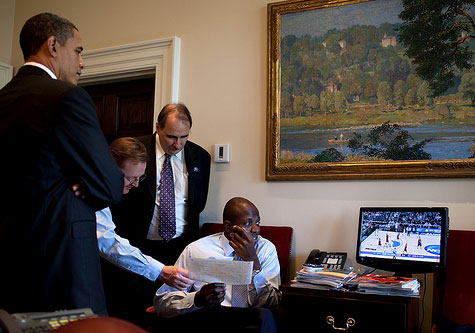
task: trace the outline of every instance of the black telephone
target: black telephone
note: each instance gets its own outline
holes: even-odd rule
[[[33,332],[49,332],[58,327],[68,323],[69,322],[84,318],[97,317],[90,308],[81,308],[83,309],[67,310],[63,310],[52,312],[47,312],[17,313],[11,314],[0,308],[0,333],[10,333]]]
[[[310,253],[306,261],[305,260],[304,266],[319,267],[333,269],[343,269],[347,258],[347,253],[343,252],[323,252],[317,249],[313,249]]]

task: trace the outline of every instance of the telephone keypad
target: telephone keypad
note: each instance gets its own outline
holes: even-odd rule
[[[344,255],[342,254],[332,253],[328,253],[323,260],[321,265],[325,268],[334,269],[343,269],[342,264]]]

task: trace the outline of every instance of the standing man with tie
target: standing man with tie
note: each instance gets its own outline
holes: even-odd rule
[[[199,215],[206,206],[210,174],[210,155],[203,148],[188,140],[193,121],[187,107],[182,103],[165,105],[157,117],[156,133],[138,138],[146,147],[151,158],[145,170],[146,178],[139,186],[124,197],[119,205],[111,206],[112,215],[117,227],[117,232],[127,238],[131,244],[138,247],[142,252],[155,258],[166,265],[173,265],[184,247],[199,237]],[[134,276],[121,272],[131,295],[140,306],[149,307],[158,286],[146,281],[134,282]],[[105,287],[114,284],[122,291],[127,288],[123,283],[117,282],[117,271],[105,280]],[[130,299],[121,295],[124,306],[131,307]]]

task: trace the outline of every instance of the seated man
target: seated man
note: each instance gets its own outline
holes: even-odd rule
[[[176,266],[188,269],[190,258],[214,258],[220,260],[234,260],[253,261],[253,275],[251,284],[244,286],[233,286],[220,283],[204,283],[197,280],[186,292],[164,285],[158,290],[154,299],[154,306],[159,317],[168,319],[158,321],[158,328],[164,329],[167,324],[182,328],[205,329],[209,331],[222,331],[224,326],[228,332],[230,327],[236,331],[275,331],[275,324],[271,310],[277,309],[281,296],[278,289],[280,282],[280,269],[276,249],[270,241],[259,236],[260,228],[260,219],[259,212],[255,205],[246,198],[236,197],[226,203],[223,213],[224,232],[202,238],[188,245],[177,260]],[[239,297],[241,302],[238,306]]]

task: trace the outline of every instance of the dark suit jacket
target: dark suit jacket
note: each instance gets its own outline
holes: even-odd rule
[[[153,215],[155,205],[156,187],[156,155],[155,150],[156,138],[156,134],[137,138],[146,146],[150,157],[145,171],[147,176],[144,182],[137,188],[133,189],[126,195],[124,195],[120,204],[116,206],[111,207],[114,221],[117,227],[117,233],[126,238],[134,245],[140,247],[147,236],[148,231]],[[188,194],[187,213],[186,220],[188,225],[184,235],[190,242],[198,238],[199,234],[199,215],[204,209],[206,204],[209,185],[210,169],[210,154],[202,148],[191,141],[187,141],[184,147],[184,154],[188,175]]]
[[[0,166],[3,188],[0,194],[0,260],[2,267],[0,277],[0,307],[10,312],[45,311],[84,307],[90,307],[96,313],[105,313],[105,308],[96,235],[95,211],[120,201],[123,188],[123,175],[113,161],[108,145],[99,126],[94,106],[89,96],[84,90],[69,83],[53,79],[42,69],[31,66],[23,66],[13,80],[0,91],[0,150],[3,156]],[[71,186],[81,179],[88,188],[88,200],[83,200],[74,196]]]

